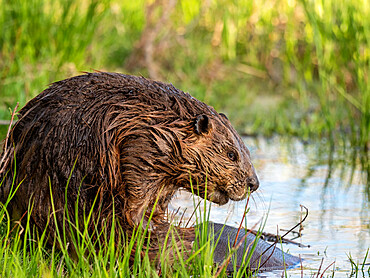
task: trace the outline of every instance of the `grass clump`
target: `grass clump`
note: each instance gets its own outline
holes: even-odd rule
[[[147,223],[143,218],[138,227],[134,228],[129,238],[114,215],[114,206],[112,223],[101,227],[99,219],[94,219],[94,205],[90,212],[79,212],[76,204],[75,216],[65,207],[63,214],[63,223],[56,223],[60,221],[56,215],[61,212],[55,210],[52,193],[51,198],[52,211],[47,225],[54,225],[56,232],[52,235],[46,230],[41,231],[34,226],[32,218],[32,203],[26,213],[17,221],[12,221],[7,208],[18,187],[15,187],[5,204],[1,204],[0,217],[0,255],[1,277],[146,277],[191,277],[195,276],[208,277],[226,277],[226,269],[219,269],[220,265],[215,265],[213,259],[217,238],[212,240],[213,234],[208,225],[210,206],[205,205],[203,212],[199,210],[196,214],[197,224],[203,222],[201,229],[195,229],[196,238],[191,252],[185,254],[184,248],[175,241],[179,238],[176,229],[170,229],[166,236],[164,245],[160,246],[156,264],[150,259],[148,253],[150,240],[156,240],[149,226],[153,211]],[[251,275],[246,266],[234,272],[231,276],[236,277]],[[79,214],[84,214],[83,223],[79,223]],[[168,257],[169,252],[173,252],[174,256],[173,260]],[[67,200],[67,185],[65,197]],[[168,244],[168,248],[162,248]]]

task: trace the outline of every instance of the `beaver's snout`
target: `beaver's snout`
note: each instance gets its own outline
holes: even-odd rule
[[[255,175],[251,177],[248,177],[246,181],[248,188],[250,188],[250,191],[253,192],[257,190],[259,186],[259,181],[256,175]]]

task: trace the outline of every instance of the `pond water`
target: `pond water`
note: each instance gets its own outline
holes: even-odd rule
[[[334,269],[336,277],[349,277],[351,273],[351,264],[349,260],[350,255],[355,263],[362,263],[367,250],[370,246],[370,202],[365,183],[364,174],[358,166],[351,163],[352,159],[331,151],[324,142],[316,143],[303,143],[298,140],[291,140],[287,141],[280,138],[267,139],[255,138],[245,138],[245,142],[251,152],[253,161],[261,182],[259,190],[252,194],[252,198],[249,203],[250,210],[247,216],[247,227],[251,228],[262,219],[268,218],[263,232],[276,234],[279,227],[279,236],[284,233],[281,229],[290,229],[299,222],[302,215],[300,204],[308,208],[310,214],[303,224],[302,237],[296,241],[310,246],[310,248],[301,248],[292,244],[283,244],[283,250],[303,258],[303,271],[305,277],[315,277],[322,261],[321,274],[326,267],[335,262],[325,273],[323,277],[331,277]],[[223,206],[212,205],[210,217],[211,221],[238,227],[245,209],[246,201],[230,202]],[[185,192],[180,192],[177,197],[171,203],[173,211],[180,207],[180,212],[187,208],[184,218],[189,217],[193,208],[193,197]],[[301,277],[301,268],[288,270],[288,277]],[[282,270],[259,274],[265,277],[281,277]],[[359,277],[369,277],[370,258],[368,257],[364,275],[359,273]]]

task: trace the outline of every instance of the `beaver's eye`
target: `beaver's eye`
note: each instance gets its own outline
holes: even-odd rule
[[[227,154],[228,158],[232,161],[235,161],[236,160],[236,156],[235,152],[231,151],[230,150]]]

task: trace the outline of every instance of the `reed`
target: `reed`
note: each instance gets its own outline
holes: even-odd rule
[[[202,229],[195,229],[196,237],[193,248],[189,256],[185,256],[176,243],[174,230],[169,230],[166,241],[173,239],[171,248],[175,254],[174,261],[169,262],[167,257],[168,251],[162,248],[159,255],[160,267],[156,267],[149,259],[147,246],[151,233],[148,229],[151,216],[148,220],[148,224],[144,226],[142,221],[134,230],[129,240],[122,229],[118,228],[119,233],[114,233],[121,224],[113,217],[112,226],[97,227],[91,231],[92,218],[94,206],[90,212],[78,212],[77,205],[75,210],[76,218],[72,219],[66,205],[64,212],[64,225],[56,225],[55,234],[51,235],[36,229],[31,223],[32,203],[28,209],[28,213],[24,214],[19,221],[12,221],[6,207],[19,186],[15,184],[5,204],[1,204],[0,215],[0,255],[1,277],[129,277],[194,277],[194,275],[204,277],[231,277],[225,271],[213,263],[213,256],[215,248],[215,241],[208,234],[213,235],[207,224],[211,207],[205,203],[203,210],[198,208],[195,212],[195,223],[203,223]],[[252,275],[245,266],[233,273],[232,277],[248,277]],[[57,223],[56,213],[51,192],[51,200],[52,212],[47,226],[53,222]],[[78,222],[78,213],[85,213],[83,223]],[[130,262],[130,258],[135,247],[134,260]],[[246,253],[246,262],[252,256]],[[252,247],[256,248],[257,240]],[[67,198],[67,184],[65,197]]]
[[[264,1],[231,0],[209,1],[142,0],[138,1],[94,0],[40,1],[0,0],[1,9],[0,16],[0,116],[1,121],[9,118],[8,108],[19,102],[21,106],[44,89],[51,82],[93,69],[138,74],[172,83],[226,113],[241,133],[265,135],[279,134],[304,138],[329,138],[335,146],[351,145],[357,152],[366,172],[370,173],[368,149],[370,145],[370,88],[369,81],[370,55],[370,10],[368,2],[351,0],[339,1],[268,0]]]

